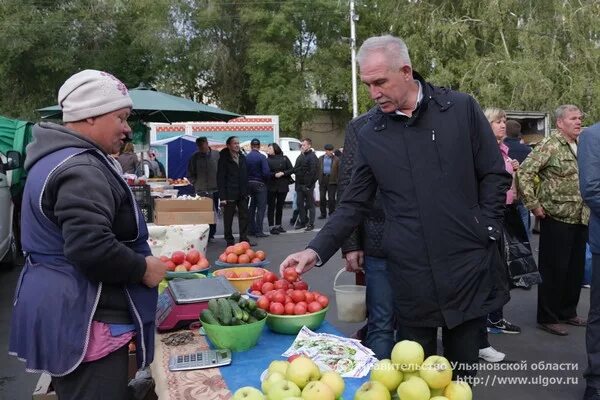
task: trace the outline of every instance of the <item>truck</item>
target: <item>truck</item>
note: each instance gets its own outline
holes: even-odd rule
[[[521,124],[521,131],[524,142],[528,144],[536,144],[544,137],[550,134],[551,128],[550,116],[548,112],[534,111],[518,111],[510,110],[506,112],[507,120],[515,120]]]

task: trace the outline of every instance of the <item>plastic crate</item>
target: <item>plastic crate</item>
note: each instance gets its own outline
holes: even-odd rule
[[[140,205],[140,209],[144,217],[144,220],[148,223],[153,221],[154,212],[152,203],[145,205]]]
[[[140,206],[152,205],[153,200],[151,196],[150,186],[146,184],[142,185],[130,185],[130,188],[133,194],[135,199]]]

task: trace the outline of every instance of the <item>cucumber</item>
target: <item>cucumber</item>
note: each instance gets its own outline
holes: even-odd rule
[[[257,309],[253,311],[253,315],[257,320],[261,320],[267,317],[267,312],[259,308],[257,308]]]
[[[250,315],[247,310],[242,310],[243,315],[242,320],[245,322],[247,322],[250,316]]]
[[[223,325],[230,325],[232,320],[232,313],[231,306],[229,302],[226,298],[220,298],[216,301],[218,302],[219,310],[218,317],[220,321],[221,321]]]
[[[232,293],[229,298],[235,301],[237,301],[241,298],[241,294],[240,293],[236,291],[237,292]]]
[[[220,325],[220,323],[219,322],[210,309],[207,309],[203,310],[200,316],[200,320],[205,323],[211,325]]]
[[[218,300],[213,298],[208,301],[208,308],[212,313],[215,317],[216,316],[219,314],[219,309],[217,301]]]
[[[248,300],[244,299],[245,298],[240,298],[238,301],[238,305],[243,309],[247,308]]]
[[[257,307],[256,302],[252,299],[248,299],[247,302],[247,307],[246,305],[247,310],[251,312],[255,310]]]
[[[232,311],[232,315],[239,320],[243,319],[243,312],[236,301],[232,299],[229,299],[229,301]]]
[[[256,322],[258,322],[258,321],[254,316],[250,315],[247,322],[248,324]]]

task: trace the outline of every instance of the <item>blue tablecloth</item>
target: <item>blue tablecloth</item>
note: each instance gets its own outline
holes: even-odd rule
[[[252,386],[260,390],[261,385],[260,376],[263,371],[268,368],[271,361],[276,360],[284,360],[281,354],[289,348],[295,339],[296,335],[283,335],[272,332],[269,328],[265,326],[264,330],[256,346],[249,350],[242,352],[234,352],[231,365],[220,368],[220,372],[228,387],[233,393],[238,389],[245,386]],[[343,396],[346,400],[354,398],[354,394],[361,385],[368,380],[368,376],[361,378],[344,378],[346,387]],[[340,336],[345,336],[325,320],[320,328],[315,332],[334,334]]]

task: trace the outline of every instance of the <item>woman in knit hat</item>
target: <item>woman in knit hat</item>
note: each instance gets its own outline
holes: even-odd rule
[[[33,143],[28,146],[25,167],[28,173],[22,204],[22,244],[27,256],[17,287],[14,302],[9,349],[10,353],[24,360],[28,371],[49,373],[59,399],[128,399],[127,376],[129,341],[136,339],[138,367],[143,368],[153,360],[157,285],[164,277],[166,266],[157,258],[152,256],[147,241],[148,231],[140,210],[131,192],[108,156],[118,151],[131,131],[127,121],[133,105],[125,85],[112,75],[102,71],[86,70],[69,77],[59,90],[58,101],[62,109],[64,126],[43,122],[33,128]]]

